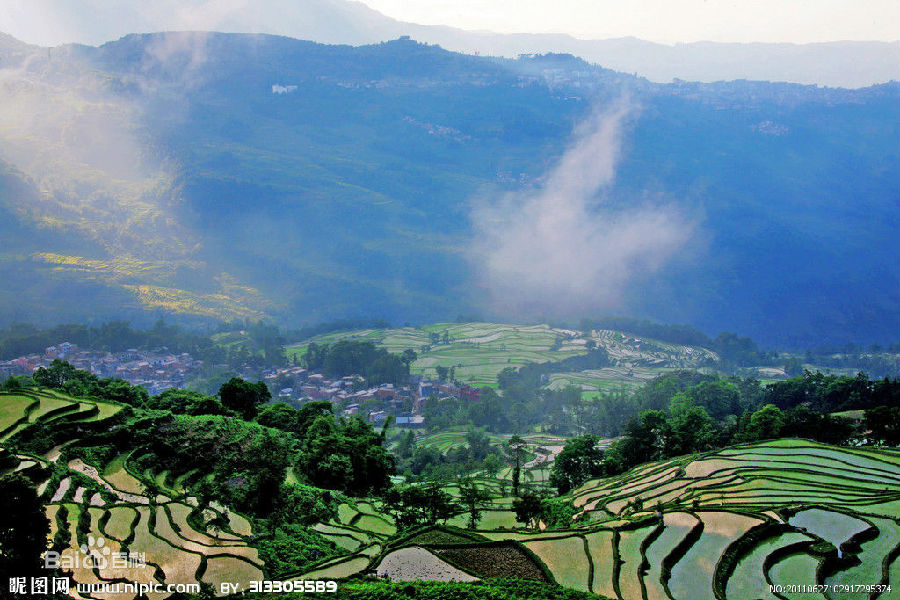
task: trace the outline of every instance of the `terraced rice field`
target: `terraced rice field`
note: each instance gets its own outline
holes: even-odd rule
[[[618,587],[622,596],[638,598],[643,595],[642,573],[643,569],[642,560],[644,556],[640,548],[649,540],[651,535],[655,532],[657,526],[649,526],[634,530],[620,532],[618,548],[620,556],[623,561],[619,565]]]
[[[777,562],[769,569],[767,576],[773,584],[782,586],[789,591],[781,594],[785,598],[789,600],[798,600],[802,599],[813,600],[825,600],[825,594],[794,591],[790,591],[791,585],[796,585],[800,582],[815,582],[820,562],[816,557],[803,553],[789,555]]]
[[[771,594],[767,583],[900,583],[900,453],[878,450],[837,448],[799,440],[780,440],[640,466],[617,477],[589,482],[569,495],[576,515],[567,529],[546,532],[523,529],[509,509],[511,498],[495,498],[474,532],[451,526],[466,523],[464,514],[450,521],[451,527],[418,532],[413,538],[404,537],[378,500],[355,500],[339,505],[336,518],[315,528],[350,554],[324,561],[290,578],[342,578],[385,570],[394,579],[518,577],[550,581],[618,600],[816,599],[817,595]],[[253,531],[247,519],[229,510],[228,525],[222,532],[203,531],[202,519],[192,519],[198,500],[182,492],[203,473],[173,475],[129,471],[128,455],[122,454],[106,465],[90,466],[77,459],[56,466],[69,471],[45,481],[42,490],[54,533],[65,527],[70,541],[65,556],[74,557],[89,540],[103,538],[104,547],[113,551],[126,547],[145,556],[147,566],[76,570],[73,577],[80,583],[97,583],[103,578],[122,577],[136,581],[247,581],[265,576],[257,551],[248,544]],[[77,401],[38,393],[36,398],[10,401],[2,418],[14,435],[33,422],[84,422],[115,411]],[[63,443],[43,456],[20,455],[18,469],[47,468],[63,448]],[[478,478],[478,483],[498,496],[509,481],[499,478]],[[534,435],[527,440],[534,446],[552,447],[556,439]],[[430,442],[455,444],[465,432],[453,432]],[[828,593],[817,597],[832,600],[856,600],[860,595]],[[164,494],[148,499],[143,486],[154,481]],[[207,518],[225,512],[226,506],[201,507]],[[881,598],[896,598],[896,591]]]
[[[882,578],[882,560],[894,548],[900,546],[900,526],[895,520],[869,517],[867,520],[878,529],[880,535],[863,543],[857,557],[860,563],[825,579],[825,583],[834,586],[847,585],[862,581],[877,582]],[[830,594],[836,600],[854,600],[867,597],[865,593],[854,592],[844,590]]]
[[[526,444],[526,456],[521,468],[521,482],[540,488],[546,488],[549,480],[550,468],[555,458],[564,447],[565,439],[551,434],[535,433],[520,436]],[[476,473],[472,480],[491,495],[495,508],[509,507],[512,499],[506,496],[511,492],[512,472],[511,467],[504,467],[493,478],[482,472]],[[434,447],[445,453],[454,448],[466,446],[467,430],[460,428],[456,430],[445,431],[424,436],[416,442],[420,445]],[[489,434],[490,443],[495,446],[501,446],[511,438],[512,434]],[[454,483],[449,483],[443,488],[456,498],[459,494],[459,486]],[[600,446],[607,444],[609,440],[602,440]]]
[[[663,583],[664,573],[663,566],[664,560],[674,552],[688,537],[692,530],[700,525],[700,519],[695,515],[684,512],[671,512],[665,514],[663,518],[664,529],[661,534],[646,547],[645,554],[649,567],[643,578],[647,596],[647,600],[667,600],[669,596]]]
[[[456,379],[477,386],[495,386],[497,374],[506,367],[519,367],[529,363],[556,361],[587,353],[585,333],[555,328],[545,325],[531,326],[489,323],[437,323],[419,328],[371,329],[321,335],[287,348],[287,354],[301,356],[310,342],[331,343],[347,339],[372,342],[396,354],[408,349],[416,351],[420,357],[410,366],[413,373],[434,377],[436,367],[455,367]],[[615,364],[603,369],[551,374],[549,386],[555,389],[570,385],[580,386],[586,395],[604,390],[636,387],[658,375],[680,368],[700,368],[709,361],[718,359],[715,354],[705,349],[637,338],[615,331],[591,331],[590,336],[598,346],[606,350]],[[440,341],[435,343],[432,339],[431,334],[438,334]],[[443,342],[445,332],[449,341]]]
[[[263,579],[263,572],[258,565],[230,556],[214,556],[207,559],[206,569],[201,580],[216,586],[223,581],[240,584],[242,588],[248,588],[251,581]]]
[[[188,583],[202,580],[215,583],[224,580],[236,582],[263,578],[263,567],[257,551],[247,543],[252,533],[248,519],[234,512],[228,512],[229,527],[214,535],[193,528],[189,516],[195,507],[173,498],[179,493],[176,482],[159,487],[168,494],[149,499],[144,492],[146,482],[170,483],[166,474],[142,474],[144,481],[128,469],[128,454],[121,454],[100,469],[75,458],[65,464],[68,475],[47,480],[39,488],[51,526],[50,543],[59,528],[66,528],[70,541],[62,556],[73,563],[86,552],[95,558],[98,565],[96,569],[80,566],[71,574],[77,583],[98,583],[116,579],[142,583],[156,581],[170,583]],[[76,400],[44,390],[30,390],[26,397],[0,393],[0,424],[8,428],[10,438],[36,422],[52,424],[101,422],[117,414],[123,408],[119,405]],[[72,440],[67,440],[40,456],[20,456],[18,469],[48,468],[59,460],[60,451]],[[144,559],[140,564],[113,562],[111,557],[125,548]],[[134,595],[97,593],[98,600],[132,600]],[[162,600],[167,594],[151,594],[152,600]]]
[[[807,442],[786,444],[777,449],[768,444],[728,449],[693,459],[682,459],[668,464],[666,468],[646,468],[622,475],[603,484],[592,481],[574,492],[576,505],[586,511],[602,510],[611,515],[624,515],[634,510],[635,500],[645,507],[655,506],[658,501],[668,510],[706,507],[713,508],[731,507],[749,510],[764,506],[787,506],[799,503],[850,506],[856,511],[868,506],[876,514],[882,514],[879,504],[900,500],[900,470],[884,459],[883,452],[848,451]]]
[[[300,576],[295,578],[300,580],[309,579],[340,579],[350,577],[358,574],[368,568],[371,562],[371,557],[359,552],[356,556],[348,559],[343,558],[320,566],[307,572]]]
[[[33,423],[37,422],[51,413],[55,413],[63,409],[67,409],[72,407],[72,401],[61,398],[49,396],[44,396],[40,398],[40,406],[29,414],[29,422]],[[106,411],[109,412],[114,405],[103,405],[111,408]]]
[[[590,396],[592,392],[598,392],[614,390],[627,390],[639,387],[648,381],[663,374],[677,370],[680,367],[645,367],[629,365],[625,366],[614,366],[575,372],[557,373],[550,374],[548,388],[556,390],[561,389],[567,386],[579,387],[586,395]]]
[[[605,350],[613,361],[613,366],[576,372],[550,374],[550,389],[559,389],[571,385],[581,388],[584,396],[591,396],[603,391],[627,389],[635,388],[655,377],[679,369],[699,369],[709,361],[716,361],[716,355],[711,351],[697,347],[682,346],[654,340],[639,338],[620,332],[608,330],[591,331],[591,338],[597,345]]]
[[[788,519],[788,523],[796,527],[811,533],[839,548],[853,537],[871,527],[869,523],[857,518],[838,512],[814,508],[799,512]]]
[[[511,574],[538,573],[565,586],[620,600],[692,600],[814,598],[818,596],[770,593],[769,583],[896,583],[900,545],[899,513],[885,514],[900,504],[900,482],[893,483],[894,453],[838,448],[793,439],[776,445],[768,443],[742,446],[715,453],[640,466],[618,477],[589,482],[570,495],[577,512],[569,530],[539,532],[485,518],[474,533],[460,529],[435,530],[398,543],[383,535],[378,542],[386,548],[378,555],[356,552],[356,559],[369,558],[368,566],[346,565],[347,559],[317,568],[316,574],[340,570],[375,571],[384,557],[405,548],[425,550],[474,577],[492,576],[486,566],[506,556]],[[344,506],[339,509],[345,530],[335,523],[329,534],[344,535],[379,506]],[[398,579],[428,577],[397,566],[391,574]],[[860,596],[828,594],[828,600],[854,600]],[[875,467],[886,476],[875,483],[868,476]],[[810,458],[828,461],[828,466],[810,468]],[[822,566],[840,555],[844,557],[827,571]],[[461,516],[447,525],[464,525]]]
[[[744,595],[762,600],[777,600],[776,596],[770,591],[769,586],[765,578],[765,561],[773,552],[794,544],[813,540],[810,536],[797,532],[790,532],[765,541],[756,546],[752,551],[741,559],[728,581],[726,591],[727,597],[738,598]]]
[[[489,530],[499,529],[503,528],[512,529],[520,525],[516,522],[514,513],[508,510],[495,510],[491,509],[482,511],[482,517],[478,524],[478,529]],[[466,527],[469,519],[468,514],[461,514],[449,520],[448,524],[460,527]]]
[[[418,445],[434,447],[445,453],[453,448],[466,446],[467,428],[459,427],[457,428],[426,435],[416,441]],[[531,447],[549,447],[564,446],[566,439],[549,434],[534,434],[519,435]],[[489,433],[488,437],[492,445],[501,445],[505,443],[511,438],[513,434],[497,434]]]
[[[103,478],[115,488],[127,493],[139,495],[144,493],[144,485],[126,470],[125,465],[128,455],[122,454],[108,464],[103,473]]]
[[[411,373],[435,376],[437,366],[454,367],[457,380],[476,386],[495,386],[497,374],[506,367],[517,367],[534,362],[559,361],[569,357],[586,353],[585,341],[578,338],[575,332],[552,328],[546,325],[526,326],[486,323],[439,323],[419,328],[408,328],[385,330],[363,330],[318,336],[288,349],[288,353],[302,354],[309,342],[332,343],[344,339],[371,341],[396,354],[411,348],[420,356],[411,366]],[[430,333],[437,333],[442,339],[446,331],[448,343],[431,341]]]
[[[720,556],[731,543],[742,536],[754,526],[762,523],[759,519],[728,512],[704,512],[697,515],[704,527],[702,534],[671,571],[671,578],[668,583],[672,595],[677,598],[714,599],[713,579],[716,562],[713,558]]]
[[[9,427],[17,421],[27,415],[29,406],[40,403],[34,397],[17,394],[3,394],[0,398],[0,428],[5,429]]]
[[[585,551],[585,540],[581,537],[572,536],[558,539],[546,539],[524,542],[524,546],[536,555],[552,573],[555,580],[562,585],[589,592],[590,580],[590,562]]]
[[[616,537],[612,530],[603,530],[590,533],[584,536],[588,543],[588,552],[593,564],[593,573],[591,583],[591,591],[611,598],[616,597],[615,576],[615,553],[617,549]]]
[[[69,422],[97,421],[111,417],[123,408],[116,404],[73,399],[49,390],[39,389],[29,389],[16,393],[0,392],[0,440],[8,440],[30,425],[40,422],[47,423],[59,420]]]

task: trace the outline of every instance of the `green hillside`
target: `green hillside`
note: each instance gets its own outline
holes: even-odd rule
[[[481,271],[488,257],[476,251],[487,226],[476,207],[511,194],[520,202],[539,190],[591,112],[627,96],[636,108],[622,132],[623,146],[614,181],[600,198],[584,198],[589,206],[625,218],[636,208],[669,206],[697,227],[687,244],[653,273],[630,273],[613,309],[668,322],[691,322],[708,331],[736,330],[765,342],[800,347],[816,343],[891,342],[898,335],[897,225],[899,102],[896,82],[852,91],[768,82],[653,83],[563,55],[525,56],[515,60],[463,55],[406,39],[360,47],[332,46],[266,35],[165,33],[129,35],[98,47],[72,46],[56,52],[23,45],[2,59],[4,118],[0,118],[0,213],[5,241],[0,273],[19,282],[16,294],[0,292],[0,306],[9,319],[46,323],[91,318],[98,307],[107,315],[147,321],[162,313],[189,322],[268,317],[292,326],[337,318],[374,317],[418,324],[474,311],[495,318],[566,318],[610,309],[589,294],[576,312],[558,307],[572,292],[565,278],[546,291],[555,302],[531,305],[532,298],[509,298],[509,310],[497,308],[491,282]],[[603,256],[571,256],[574,280],[605,262]],[[496,223],[497,234],[510,228],[511,210]]]
[[[455,368],[455,378],[475,386],[496,385],[497,374],[506,367],[516,368],[532,362],[559,361],[585,352],[583,340],[577,339],[573,332],[555,329],[545,325],[523,326],[488,323],[438,323],[416,328],[410,327],[386,330],[366,330],[318,336],[301,345],[286,348],[289,358],[293,355],[301,356],[307,343],[330,343],[344,339],[372,341],[394,353],[409,349],[416,351],[420,357],[411,365],[411,372],[431,376],[436,376],[435,367]]]
[[[309,343],[328,344],[343,340],[369,341],[394,353],[413,350],[419,358],[411,364],[411,373],[435,377],[437,367],[453,368],[455,379],[474,386],[497,386],[497,375],[506,368],[518,368],[531,363],[558,362],[588,353],[588,342],[606,351],[613,363],[608,367],[586,371],[555,373],[550,376],[550,386],[555,389],[574,384],[587,392],[611,388],[635,387],[658,375],[678,369],[699,367],[718,360],[716,353],[706,349],[639,338],[625,333],[607,330],[585,332],[542,325],[522,325],[475,322],[471,323],[437,323],[415,328],[357,330],[320,335],[286,348],[287,358],[302,357]]]

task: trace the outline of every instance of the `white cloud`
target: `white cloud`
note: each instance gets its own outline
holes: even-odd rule
[[[635,112],[623,101],[611,109],[593,114],[576,132],[571,146],[547,175],[539,189],[508,194],[499,199],[478,204],[471,215],[476,235],[472,255],[483,287],[488,291],[491,308],[500,311],[515,311],[527,315],[564,316],[617,308],[628,289],[669,262],[691,237],[693,226],[674,206],[654,205],[615,207],[603,198],[611,189],[620,152],[622,131]]]

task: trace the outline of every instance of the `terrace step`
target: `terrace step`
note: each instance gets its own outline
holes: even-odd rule
[[[816,575],[821,563],[820,559],[806,552],[809,544],[803,543],[794,545],[795,552],[790,553],[791,546],[780,549],[786,553],[770,563],[765,573],[766,580],[770,583],[781,588],[783,592],[773,594],[781,600],[825,600],[825,596],[819,592],[799,591],[791,587],[808,582],[809,586],[816,582]]]
[[[591,564],[588,557],[585,539],[579,536],[569,536],[556,539],[542,539],[524,543],[525,547],[536,555],[549,569],[557,583],[563,586],[590,592],[591,579],[590,581]]]
[[[613,582],[614,570],[614,535],[612,531],[606,530],[596,531],[585,536],[588,543],[588,550],[592,559],[593,567],[593,575],[591,583],[591,591],[612,598],[617,596]]]
[[[726,583],[726,598],[752,598],[762,600],[777,600],[777,596],[770,592],[769,585],[765,577],[765,564],[767,559],[774,552],[801,542],[810,542],[814,541],[813,537],[797,532],[787,532],[772,538],[766,539],[754,547],[752,551],[740,559],[733,572]]]
[[[887,583],[890,587],[891,591],[883,591],[877,598],[877,600],[888,600],[896,595],[898,590],[900,590],[900,546],[894,553],[893,561],[887,566],[888,578]]]
[[[666,600],[672,597],[667,593],[662,581],[662,567],[663,561],[688,535],[700,522],[696,516],[686,512],[672,512],[664,514],[663,519],[664,528],[661,534],[645,548],[646,559],[650,566],[643,578],[647,600]]]
[[[702,521],[704,526],[703,533],[672,569],[668,585],[671,596],[676,600],[716,600],[713,589],[713,580],[716,561],[732,541],[746,533],[750,529],[762,522],[756,518],[724,511],[705,511],[697,513],[697,517]]]
[[[618,587],[622,598],[634,598],[639,599],[644,597],[644,587],[642,571],[645,557],[641,553],[642,546],[649,535],[655,531],[656,526],[649,526],[637,530],[621,532],[618,545],[620,561],[617,565],[618,575]]]
[[[838,571],[825,579],[825,583],[837,587],[829,591],[826,596],[835,600],[855,600],[868,598],[868,594],[861,592],[852,592],[843,590],[841,584],[876,583],[886,582],[889,575],[883,568],[886,559],[894,548],[900,543],[900,527],[895,521],[887,519],[868,518],[878,532],[873,537],[870,532],[869,538],[861,543],[858,551],[853,552],[858,563]]]

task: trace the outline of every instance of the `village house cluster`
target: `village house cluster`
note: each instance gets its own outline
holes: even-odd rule
[[[122,379],[134,385],[143,386],[152,396],[168,389],[185,387],[187,380],[198,374],[203,361],[194,360],[189,353],[173,354],[164,347],[149,351],[131,349],[119,352],[107,352],[80,348],[73,343],[63,342],[47,348],[40,354],[32,354],[0,362],[0,380],[15,375],[30,375],[40,367],[48,367],[54,359],[65,360],[78,369],[87,371],[101,378],[113,377]]]
[[[360,417],[375,425],[380,425],[391,415],[399,426],[415,428],[422,427],[424,422],[423,410],[425,399],[433,395],[440,399],[453,397],[473,402],[480,401],[480,389],[454,382],[434,381],[419,375],[411,375],[408,384],[399,386],[389,383],[368,387],[362,377],[352,376],[330,379],[319,373],[311,373],[301,366],[268,371],[263,377],[271,389],[275,389],[273,396],[276,400],[298,407],[309,400],[330,401],[338,414]]]
[[[412,374],[407,384],[400,385],[388,383],[368,387],[362,377],[354,375],[331,379],[320,373],[310,372],[305,367],[293,366],[262,372],[263,379],[272,391],[273,399],[298,407],[309,401],[327,401],[333,404],[336,414],[360,417],[374,425],[381,425],[390,415],[400,427],[422,428],[424,421],[423,411],[425,399],[433,395],[439,399],[456,398],[476,403],[480,398],[480,389],[450,381],[436,381]],[[118,378],[143,387],[153,396],[172,388],[184,388],[189,380],[199,375],[203,362],[192,358],[189,353],[173,354],[164,347],[150,351],[133,349],[118,352],[108,352],[81,348],[69,342],[62,342],[37,353],[0,362],[0,380],[16,375],[32,375],[39,367],[49,367],[54,359],[65,360],[78,369],[87,371],[101,378]],[[244,375],[252,380],[256,373]]]

